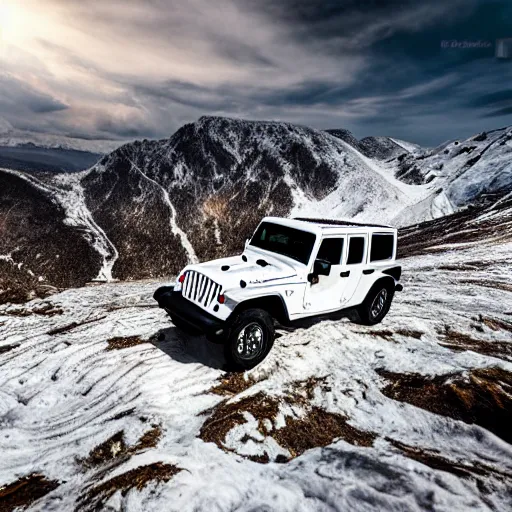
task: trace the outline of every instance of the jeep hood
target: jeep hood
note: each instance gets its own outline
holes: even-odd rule
[[[240,280],[246,281],[247,286],[254,285],[271,283],[274,281],[297,278],[297,269],[292,265],[276,257],[271,256],[267,254],[263,255],[247,249],[244,254],[248,261],[243,260],[242,256],[236,256],[218,259],[198,264],[190,265],[186,267],[186,271],[193,270],[202,273],[221,285],[223,290],[228,290],[232,288],[240,289]],[[256,262],[263,259],[269,265],[263,266]]]

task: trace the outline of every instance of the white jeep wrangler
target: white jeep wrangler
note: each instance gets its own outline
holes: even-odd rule
[[[251,239],[246,241],[244,254],[186,266],[178,276],[174,286],[165,286],[156,290],[154,297],[160,307],[168,312],[175,326],[190,333],[204,333],[210,340],[224,343],[227,362],[232,369],[243,370],[254,367],[264,359],[272,347],[275,336],[274,325],[275,321],[284,326],[293,326],[306,318],[328,316],[346,309],[352,320],[370,326],[381,321],[388,312],[395,290],[401,290],[400,280],[401,268],[395,262],[397,239],[397,230],[388,226],[363,224],[347,221],[266,217],[262,220]]]

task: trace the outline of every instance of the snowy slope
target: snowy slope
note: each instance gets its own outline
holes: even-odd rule
[[[397,214],[393,221],[401,226],[443,216],[486,199],[487,196],[494,197],[504,194],[512,190],[512,128],[505,128],[480,134],[463,141],[456,140],[442,145],[432,150],[425,150],[394,159],[389,163],[391,171],[403,181],[421,186],[427,185],[430,193],[424,200]]]
[[[413,153],[418,151],[422,151],[422,149],[420,145],[399,139],[394,138],[390,138],[390,140],[394,142],[410,153]]]
[[[40,475],[51,484],[27,510],[59,510],[172,511],[255,509],[283,511],[370,510],[490,511],[511,509],[512,451],[510,434],[512,370],[512,333],[511,239],[493,240],[490,254],[488,237],[508,225],[511,210],[503,204],[476,215],[477,224],[487,219],[495,224],[472,241],[429,248],[427,252],[404,259],[404,292],[398,294],[384,323],[369,329],[343,319],[326,321],[292,332],[281,331],[271,354],[260,366],[238,379],[223,373],[221,347],[179,333],[150,297],[159,282],[116,283],[69,290],[52,297],[50,302],[37,300],[22,306],[0,306],[0,485],[15,495],[16,482],[30,475]],[[452,407],[469,401],[474,418],[460,420],[427,409],[449,399]],[[430,395],[432,401],[414,405],[407,400]],[[38,485],[33,476],[24,489]],[[407,394],[411,381],[418,389]]]

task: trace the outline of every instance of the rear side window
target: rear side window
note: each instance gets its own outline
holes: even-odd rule
[[[349,240],[349,247],[347,260],[347,264],[354,264],[361,263],[364,258],[365,242],[364,237],[351,237]]]
[[[323,240],[318,253],[317,259],[325,260],[331,263],[331,265],[339,265],[341,261],[341,257],[343,248],[343,238],[329,238]]]
[[[390,233],[391,234],[377,234],[372,235],[371,251],[370,256],[370,261],[375,261],[386,260],[391,259],[393,255],[394,243],[394,235]]]

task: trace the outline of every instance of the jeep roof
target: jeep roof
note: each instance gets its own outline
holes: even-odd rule
[[[350,221],[325,219],[307,218],[295,218],[291,219],[279,217],[264,217],[261,222],[272,222],[278,224],[313,233],[322,236],[331,234],[333,235],[347,232],[351,230],[357,230],[366,229],[369,231],[374,231],[376,230],[390,232],[396,232],[396,228],[386,225],[367,223],[361,223]]]

